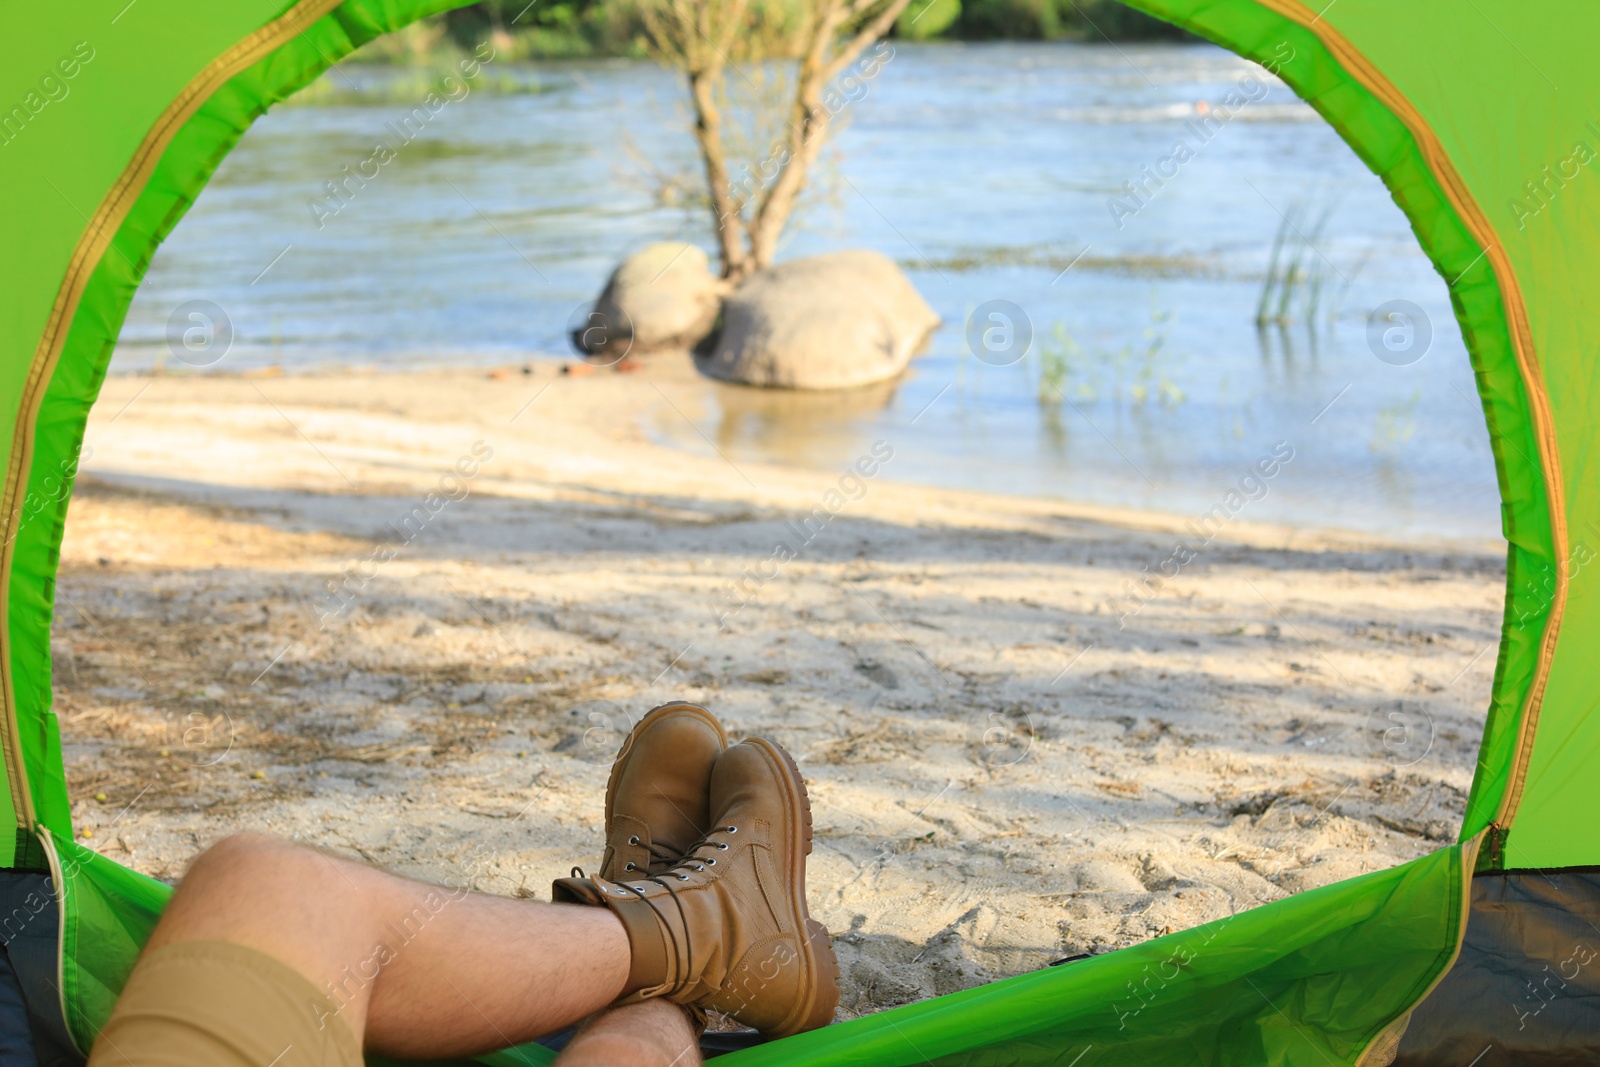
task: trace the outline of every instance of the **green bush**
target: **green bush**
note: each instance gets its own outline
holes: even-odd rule
[[[961,6],[960,17],[952,28],[952,36],[969,39],[1029,39],[1052,38],[1060,35],[1061,27],[1056,0],[969,0]]]
[[[643,6],[660,0],[503,0],[484,0],[426,20],[399,34],[386,36],[362,51],[364,61],[425,62],[438,50],[468,52],[485,40],[493,41],[501,60],[645,54]],[[1112,0],[913,0],[895,25],[895,36],[912,41],[941,37],[967,39],[1100,39],[1182,38],[1183,32]],[[779,40],[796,35],[804,20],[804,0],[751,0],[752,31]]]
[[[947,36],[971,39],[1049,39],[1068,37],[1087,40],[1168,38],[1179,39],[1185,36],[1182,30],[1112,0],[966,0]]]
[[[912,0],[896,22],[895,32],[896,37],[912,40],[922,40],[940,36],[958,20],[962,11],[961,0]]]
[[[1089,40],[1183,39],[1190,36],[1181,29],[1113,0],[1076,0],[1072,4],[1062,0],[1062,21],[1076,36]]]

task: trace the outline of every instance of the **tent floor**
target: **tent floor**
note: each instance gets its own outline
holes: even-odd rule
[[[1401,1041],[1394,1067],[1493,1067],[1515,1064],[1531,1067],[1563,1067],[1600,1062],[1600,868],[1572,868],[1550,871],[1518,870],[1481,873],[1474,878],[1467,930],[1458,960],[1432,993],[1416,1010]]]
[[[61,1014],[58,980],[59,913],[48,871],[0,869],[0,1064],[19,1067],[74,1067],[82,1062],[67,1034]]]

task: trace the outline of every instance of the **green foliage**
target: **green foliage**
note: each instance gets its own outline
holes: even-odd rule
[[[350,57],[352,61],[370,64],[421,65],[435,65],[466,53],[447,38],[441,16],[412,23],[392,33],[384,34],[361,48]]]
[[[576,58],[595,55],[641,55],[642,22],[638,12],[641,0],[487,0],[438,16],[451,42],[463,50],[471,50],[486,40],[495,46],[499,59],[511,61],[546,58]]]
[[[1185,39],[1189,36],[1181,29],[1114,0],[1062,0],[1062,22],[1070,28],[1074,36],[1089,40]]]
[[[897,37],[910,40],[924,40],[941,35],[956,22],[962,11],[961,0],[913,0],[897,21],[894,32]]]
[[[1061,31],[1057,0],[967,0],[953,29],[952,36],[975,39],[1012,38],[1032,39],[1058,37]]]
[[[972,39],[1051,39],[1065,37],[1094,41],[1112,39],[1183,38],[1183,31],[1112,0],[965,0],[948,36]]]
[[[430,63],[441,53],[466,53],[488,40],[502,61],[617,55],[646,55],[645,6],[660,0],[530,0],[486,0],[439,15],[379,39],[358,54],[365,62]],[[943,38],[980,39],[1107,39],[1182,38],[1183,32],[1112,0],[915,0],[895,25],[894,36],[908,40]],[[803,0],[750,0],[751,25],[762,36],[777,40],[764,54],[788,55],[781,42],[798,37],[805,10]]]

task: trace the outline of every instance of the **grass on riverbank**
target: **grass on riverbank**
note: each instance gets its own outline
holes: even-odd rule
[[[294,106],[365,106],[395,104],[415,105],[433,91],[447,96],[460,91],[460,70],[449,58],[433,57],[409,67],[373,70],[357,66],[333,68],[290,98],[287,103]],[[467,84],[471,92],[500,96],[534,94],[551,91],[551,87],[526,65],[483,70]]]

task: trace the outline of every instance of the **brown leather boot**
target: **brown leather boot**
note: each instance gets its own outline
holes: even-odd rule
[[[710,801],[716,824],[676,865],[650,878],[619,881],[581,878],[559,879],[553,887],[553,900],[604,905],[617,915],[629,937],[633,958],[623,1003],[658,997],[720,1012],[771,1037],[787,1036],[824,1025],[832,1019],[838,1000],[838,969],[827,930],[808,916],[805,889],[805,857],[811,850],[811,814],[799,768],[779,746],[758,737],[730,747],[717,760],[711,778]]]
[[[702,707],[684,702],[672,702],[651,710],[633,728],[612,768],[605,798],[606,845],[599,871],[601,879],[622,880],[659,873],[671,867],[710,828],[709,787],[713,764],[727,746],[726,733],[718,720]]]

